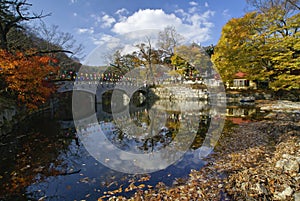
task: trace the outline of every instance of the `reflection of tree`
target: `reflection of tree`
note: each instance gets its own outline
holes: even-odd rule
[[[180,120],[181,112],[173,111],[172,112],[168,112],[168,116],[166,124],[167,127],[172,131],[173,135],[174,137],[179,130],[180,128]]]
[[[207,115],[203,115],[194,119],[194,122],[192,116],[187,118],[187,120],[183,119],[184,114],[179,111],[166,111],[153,110],[155,111],[147,110],[132,113],[127,119],[122,119],[123,124],[117,132],[106,133],[111,137],[109,137],[115,145],[122,149],[128,149],[135,152],[149,153],[154,151],[158,151],[168,146],[177,138],[175,143],[179,150],[187,144],[193,141],[191,148],[196,149],[201,146],[211,121]],[[191,132],[197,132],[196,138],[194,140],[190,138],[193,136]],[[138,146],[138,150],[134,149]],[[197,126],[195,128],[191,125]],[[179,131],[181,133],[178,137]]]
[[[142,145],[138,146],[140,147],[138,148],[144,152],[151,152],[159,150],[160,148],[164,148],[169,145],[169,143],[173,140],[172,136],[172,132],[166,128],[162,128],[158,133],[151,137],[149,137],[144,140],[143,141]]]
[[[59,99],[59,109],[55,109],[55,111],[54,116],[63,120],[71,120],[73,116],[72,115],[72,92],[67,92],[59,94],[58,93]]]
[[[146,108],[146,110],[139,112],[141,111],[134,113],[132,113],[130,114],[131,118],[136,125],[140,127],[144,126],[148,126],[150,125],[150,121],[151,121],[148,114],[148,110]]]
[[[202,144],[206,136],[211,120],[208,115],[204,115],[200,117],[199,125],[198,129],[197,134],[191,146],[192,149],[196,149],[202,146]]]
[[[65,169],[56,169],[62,162],[57,160],[57,158],[62,150],[65,150],[69,146],[73,139],[73,131],[69,131],[70,136],[62,135],[59,129],[59,125],[53,122],[48,122],[48,119],[41,120],[40,117],[29,118],[28,121],[18,123],[20,127],[12,138],[1,139],[1,143],[7,144],[5,146],[1,146],[0,149],[2,155],[0,165],[1,176],[2,176],[0,183],[0,198],[6,198],[10,200],[14,196],[13,200],[17,200],[16,196],[21,195],[26,187],[32,184],[38,178],[42,180],[49,176],[63,175],[66,174]]]

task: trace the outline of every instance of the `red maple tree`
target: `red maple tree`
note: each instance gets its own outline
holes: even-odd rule
[[[45,85],[45,81],[50,74],[58,72],[58,68],[56,65],[57,61],[53,58],[48,56],[38,55],[34,53],[34,50],[29,50],[25,52],[19,52],[11,53],[5,50],[0,50],[0,72],[3,76],[7,85],[7,89],[11,92],[15,94],[17,98],[19,103],[25,104],[27,108],[32,109],[36,109],[40,105],[46,102],[47,100],[55,90],[54,86]]]

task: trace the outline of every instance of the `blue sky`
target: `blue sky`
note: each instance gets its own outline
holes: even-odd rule
[[[61,31],[71,33],[75,38],[77,42],[83,44],[85,48],[84,52],[86,56],[96,47],[108,41],[110,41],[119,34],[125,34],[133,31],[151,29],[162,29],[167,26],[174,26],[179,33],[184,36],[187,41],[199,43],[204,46],[217,43],[220,36],[222,28],[228,20],[234,17],[240,17],[244,15],[246,6],[245,0],[227,0],[225,1],[219,0],[128,0],[27,0],[34,5],[30,8],[36,12],[43,10],[46,13],[52,13],[52,15],[44,19],[47,25],[58,25]]]

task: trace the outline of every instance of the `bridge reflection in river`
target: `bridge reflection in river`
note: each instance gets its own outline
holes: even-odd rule
[[[91,108],[81,113],[80,119],[85,122],[87,130],[90,125],[93,126],[95,122],[92,121],[88,118],[95,113],[98,122],[108,122],[112,124],[113,131],[106,132],[107,137],[117,142],[122,141],[122,150],[125,146],[132,151],[132,147],[138,148],[133,151],[141,151],[155,150],[155,143],[157,147],[162,146],[162,143],[157,142],[164,142],[166,146],[176,135],[180,127],[189,127],[190,132],[196,132],[197,147],[194,143],[192,146],[195,149],[201,146],[200,138],[203,139],[209,126],[211,115],[211,108],[207,101],[172,101],[168,100],[148,101],[141,99],[137,101],[133,99],[126,103],[126,98],[119,99],[118,103],[111,102],[111,96],[109,93],[108,95],[101,104],[95,103],[91,97],[86,98],[87,105],[95,105],[95,107],[86,106],[85,108]],[[62,127],[74,127],[73,121],[61,121]],[[138,129],[139,134],[128,133],[128,132],[134,123],[136,129]],[[135,136],[134,139],[125,139],[131,136]],[[148,137],[146,136],[150,133],[157,133]],[[191,119],[195,119],[193,123],[189,122]],[[127,140],[129,144],[123,143]],[[119,142],[117,146],[121,146]],[[91,102],[88,104],[89,99]]]

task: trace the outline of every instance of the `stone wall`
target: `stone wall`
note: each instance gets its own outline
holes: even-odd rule
[[[271,93],[263,92],[247,92],[249,91],[241,92],[237,91],[234,93],[233,93],[234,91],[230,91],[226,93],[227,98],[227,102],[240,102],[244,100],[270,100],[272,99],[272,95]]]
[[[14,118],[17,114],[17,110],[16,107],[12,106],[3,106],[3,103],[0,107],[0,137],[11,131]]]
[[[153,88],[151,89],[154,93],[156,95],[161,99],[178,100],[207,100],[208,98],[208,94],[206,90],[204,89],[192,89],[190,85],[163,85],[165,86]]]
[[[16,113],[16,108],[12,106],[10,107],[5,109],[0,112],[0,126],[1,126],[7,121],[11,121],[16,114],[17,112]]]

